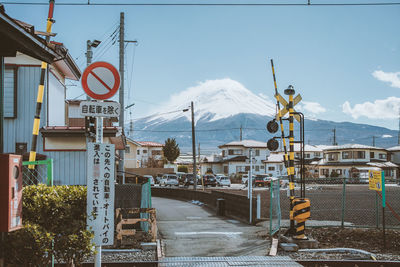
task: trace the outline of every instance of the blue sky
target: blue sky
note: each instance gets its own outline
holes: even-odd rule
[[[398,110],[400,106],[400,6],[302,6],[228,7],[92,6],[56,6],[54,17],[56,21],[52,30],[58,34],[53,40],[63,42],[83,69],[86,63],[84,54],[87,39],[106,39],[118,25],[120,12],[125,12],[126,40],[139,40],[139,46],[128,45],[126,59],[126,89],[131,88],[130,99],[125,101],[137,103],[132,110],[134,117],[140,117],[148,113],[174,94],[207,80],[227,78],[238,81],[255,94],[263,94],[272,98],[274,91],[269,59],[274,59],[279,89],[281,93],[291,83],[303,97],[303,111],[310,116],[333,121],[349,121],[372,124],[394,129],[398,128]],[[11,16],[34,25],[39,30],[45,29],[48,6],[9,5],[5,4],[6,12]],[[114,44],[98,60],[107,61],[118,67],[118,43]],[[71,99],[84,93],[78,86],[69,86],[67,96]],[[94,50],[94,57],[107,48],[102,45]],[[134,76],[131,80],[133,51],[134,55]],[[329,2],[313,0],[314,3]],[[84,3],[88,1],[75,0]],[[65,2],[60,0],[55,3]]]

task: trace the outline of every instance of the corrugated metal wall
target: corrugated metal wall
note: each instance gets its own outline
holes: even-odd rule
[[[54,184],[57,185],[63,184],[66,185],[86,185],[86,152],[82,151],[75,151],[71,152],[65,151],[61,151],[57,152],[44,152],[49,157],[53,159],[54,169]]]
[[[17,73],[17,87],[18,85],[17,94],[18,98],[16,119],[4,119],[4,153],[11,153],[15,152],[15,142],[24,142],[28,144],[28,152],[31,145],[33,122],[34,114],[36,106],[37,90],[40,79],[40,67],[19,67]],[[44,126],[46,121],[45,114],[46,98],[45,96],[42,110],[40,127]]]
[[[18,110],[16,119],[5,119],[4,126],[4,153],[15,153],[15,142],[23,142],[28,144],[28,153],[31,146],[33,119],[36,106],[37,90],[40,79],[40,67],[19,67],[17,73],[18,93]],[[38,140],[38,153],[44,154],[53,159],[54,163],[54,184],[77,185],[86,185],[86,152],[82,151],[75,151],[43,152],[43,139],[40,133]],[[46,118],[47,98],[45,93],[43,101],[41,116],[41,122],[40,127],[46,126]]]

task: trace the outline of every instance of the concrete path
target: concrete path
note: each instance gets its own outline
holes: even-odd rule
[[[207,209],[192,203],[164,198],[153,197],[152,200],[153,207],[157,209],[157,222],[159,234],[165,245],[165,253],[167,257],[188,256],[256,256],[263,256],[267,255],[269,251],[270,241],[260,236],[265,236],[266,232],[265,228],[257,226],[250,226],[241,222],[223,217],[218,217]]]

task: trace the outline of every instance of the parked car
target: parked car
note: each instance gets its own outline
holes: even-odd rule
[[[255,181],[254,183],[255,187],[266,187],[270,185],[271,177],[265,176],[256,176]]]
[[[148,178],[152,187],[153,185],[154,187],[155,183],[154,179],[152,175],[143,175],[143,177]]]
[[[178,177],[175,175],[170,174],[167,174],[163,175],[160,181],[160,186],[179,186]]]
[[[231,181],[229,177],[225,176],[218,176],[216,177],[217,183],[217,185],[222,186],[226,186],[230,187],[231,185]]]
[[[248,175],[244,175],[243,177],[242,175],[242,185],[243,183],[246,187],[248,184]],[[252,176],[252,183],[253,187],[255,185],[255,181],[256,177],[254,176]]]
[[[203,175],[204,185],[205,186],[209,186],[209,185],[213,187],[216,187],[217,183],[215,176],[210,174],[206,174],[208,175]]]
[[[193,173],[189,173],[185,175],[183,181],[183,185],[187,187],[190,185],[194,185]],[[201,180],[199,175],[197,175],[197,184],[201,184]]]

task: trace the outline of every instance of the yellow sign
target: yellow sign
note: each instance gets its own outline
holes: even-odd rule
[[[279,94],[279,93],[275,95],[276,99],[281,103],[283,107],[281,111],[281,115],[282,117],[289,112],[288,108],[288,104],[286,100]],[[294,106],[299,103],[302,99],[302,98],[300,94],[299,94],[294,98],[293,103]],[[294,117],[299,123],[300,121],[300,116],[297,114],[295,114]],[[278,114],[275,116],[277,116],[276,119],[279,120]]]
[[[369,170],[368,174],[369,176],[369,189],[372,190],[378,191],[382,191],[382,175],[381,171],[373,171]]]

